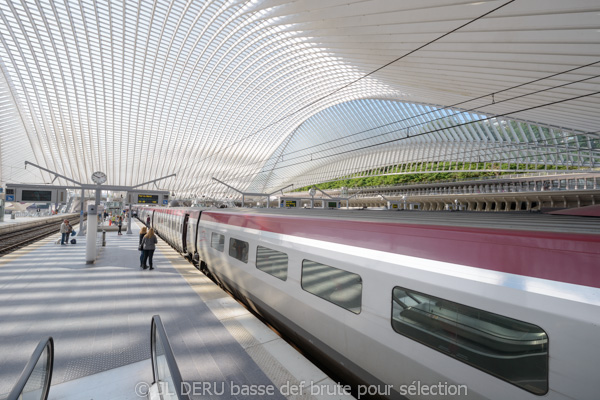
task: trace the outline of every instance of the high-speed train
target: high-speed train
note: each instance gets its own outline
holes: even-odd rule
[[[148,216],[158,234],[266,320],[338,376],[353,385],[353,394],[363,398],[402,398],[539,399],[599,399],[598,365],[600,359],[600,219],[532,214],[485,214],[424,212],[267,209],[200,209],[140,208],[137,215],[145,223]]]

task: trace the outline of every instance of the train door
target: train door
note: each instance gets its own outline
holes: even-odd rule
[[[183,254],[187,254],[187,233],[189,218],[189,214],[185,214],[183,222],[182,231],[182,250]]]

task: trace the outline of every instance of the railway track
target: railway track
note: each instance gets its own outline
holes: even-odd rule
[[[4,233],[0,233],[0,257],[27,245],[35,242],[50,235],[58,233],[60,230],[60,224],[62,221],[51,220],[44,224],[31,227],[27,227],[20,230]],[[72,225],[79,223],[79,216],[66,217]]]

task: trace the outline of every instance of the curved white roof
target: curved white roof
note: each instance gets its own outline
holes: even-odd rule
[[[596,0],[461,1],[455,0],[326,0],[88,1],[42,0],[34,2],[0,0],[0,180],[4,183],[49,183],[53,176],[33,168],[23,169],[27,160],[86,184],[94,171],[106,171],[109,185],[134,185],[174,173],[178,175],[158,185],[183,195],[234,193],[212,180],[213,176],[242,190],[268,192],[290,184],[305,185],[369,169],[409,163],[439,163],[444,161],[557,164],[580,166],[598,166],[600,111],[600,2]],[[511,125],[510,119],[527,123]]]

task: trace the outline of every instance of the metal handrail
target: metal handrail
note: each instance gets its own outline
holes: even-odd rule
[[[46,400],[47,398],[51,383],[54,354],[54,345],[52,336],[46,339],[42,339],[39,343],[22,372],[17,382],[8,396],[7,400],[19,400],[22,396],[27,384],[30,380],[40,358],[46,349],[48,350],[45,366],[46,372],[40,394],[40,400]]]
[[[159,315],[154,315],[152,318],[151,329],[151,356],[153,372],[153,385],[158,384],[159,394],[161,399],[166,399],[161,390],[165,389],[170,394],[176,394],[178,400],[190,400],[189,395],[182,393],[183,381],[178,367],[167,335],[163,324]],[[164,354],[172,382],[174,387],[161,388],[161,383],[165,383],[160,378],[158,370],[158,355],[156,351],[157,333],[163,346]]]

